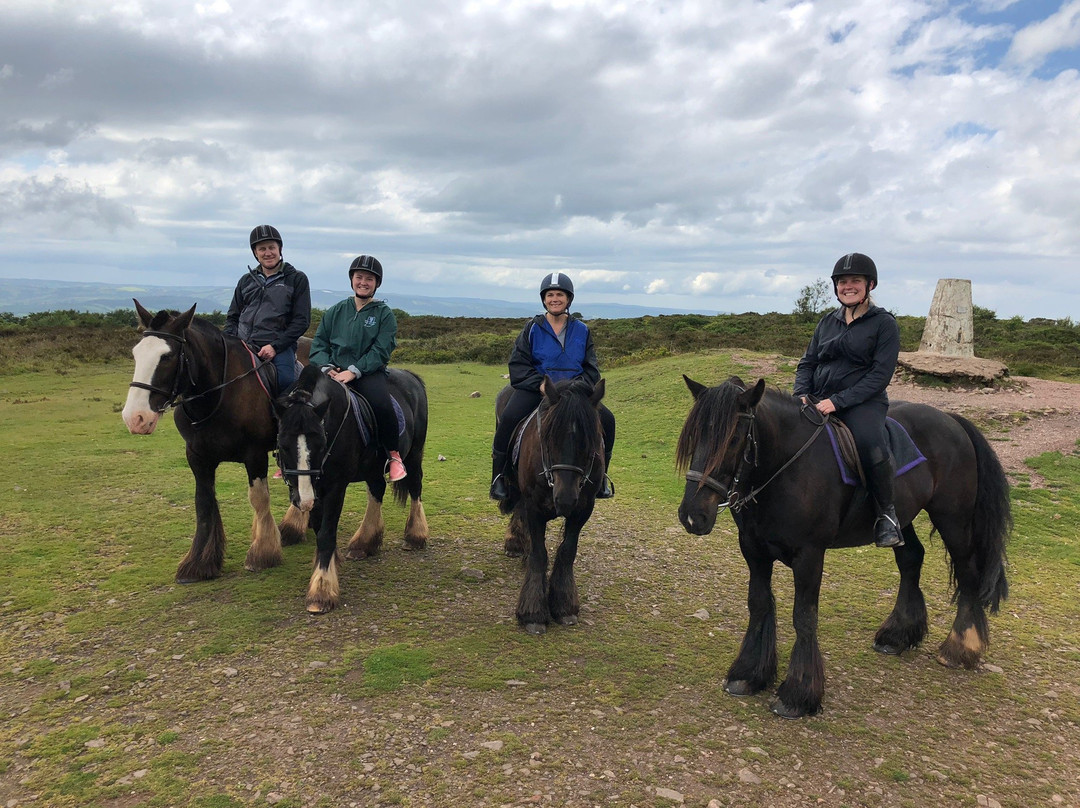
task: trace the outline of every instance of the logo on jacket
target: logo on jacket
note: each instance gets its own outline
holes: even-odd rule
[[[374,315],[369,315],[366,319],[364,325],[368,327],[374,326],[376,322],[376,319]]]

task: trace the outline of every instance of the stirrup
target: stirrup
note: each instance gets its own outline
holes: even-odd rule
[[[887,513],[880,514],[874,524],[875,540],[875,546],[885,548],[891,548],[903,546],[905,542],[899,526],[898,520],[894,521]]]
[[[391,453],[387,462],[387,471],[390,482],[396,482],[402,480],[407,476],[407,472],[401,459],[397,452]]]
[[[615,487],[606,472],[603,477],[602,483],[596,495],[596,499],[609,499],[615,497]]]
[[[504,475],[499,473],[492,481],[489,491],[489,497],[494,500],[501,501],[507,499],[509,495]]]

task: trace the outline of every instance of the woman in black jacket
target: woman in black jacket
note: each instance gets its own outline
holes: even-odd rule
[[[850,253],[837,260],[832,273],[834,292],[842,307],[820,319],[808,347],[796,370],[794,393],[806,403],[808,395],[817,399],[816,408],[821,414],[833,414],[847,425],[854,437],[869,489],[877,507],[874,542],[881,547],[900,547],[904,542],[894,507],[893,488],[895,466],[888,449],[885,421],[888,405],[886,389],[895,371],[899,349],[899,330],[893,315],[873,303],[869,293],[877,286],[878,275],[875,263],[863,253]]]

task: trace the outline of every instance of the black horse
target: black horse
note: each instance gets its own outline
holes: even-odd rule
[[[316,367],[307,366],[288,395],[274,402],[280,424],[277,438],[278,460],[289,487],[292,508],[280,527],[285,544],[301,541],[310,519],[317,532],[317,550],[306,600],[308,612],[318,614],[333,610],[339,602],[337,531],[348,483],[362,480],[368,487],[368,502],[363,522],[350,541],[346,556],[358,560],[378,553],[385,529],[381,506],[387,485],[384,473],[386,457],[377,440],[365,438],[355,416],[356,406],[344,385],[329,378]],[[416,374],[398,369],[390,369],[389,390],[400,406],[405,426],[398,442],[408,476],[393,484],[394,499],[402,505],[411,497],[411,506],[405,529],[405,549],[424,549],[429,533],[421,498],[423,474],[422,461],[428,425],[428,403],[424,384]],[[373,430],[373,419],[368,420],[364,429]]]
[[[573,569],[580,532],[592,513],[605,470],[600,419],[598,409],[606,388],[603,378],[594,386],[581,380],[565,380],[555,383],[548,376],[543,383],[544,395],[538,411],[521,423],[513,439],[520,438],[515,480],[509,486],[510,496],[498,506],[503,513],[513,513],[504,547],[509,555],[528,554],[524,559],[525,575],[516,610],[517,621],[531,634],[543,634],[552,620],[564,625],[577,624],[580,605]],[[548,579],[548,555],[545,537],[547,523],[560,516],[565,519],[562,539]]]
[[[738,527],[740,548],[749,569],[749,624],[737,657],[727,673],[726,691],[734,695],[751,695],[771,685],[777,673],[775,602],[770,584],[774,562],[778,560],[793,569],[795,593],[793,616],[796,638],[786,678],[779,688],[772,712],[791,719],[819,712],[824,690],[824,668],[817,637],[818,602],[826,549],[872,543],[874,511],[863,490],[842,483],[832,447],[816,410],[777,390],[766,390],[763,379],[749,389],[736,377],[710,389],[683,376],[695,400],[678,442],[676,461],[688,478],[678,517],[688,533],[704,535],[713,529],[718,509],[729,508]],[[927,613],[919,582],[925,550],[910,523],[924,509],[948,551],[957,612],[950,634],[938,651],[938,662],[951,667],[975,668],[988,645],[989,629],[985,608],[995,613],[1008,592],[1005,571],[1005,542],[1012,526],[1008,483],[997,456],[981,433],[966,419],[922,405],[894,401],[888,415],[902,425],[926,458],[896,480],[895,502],[906,544],[893,549],[901,577],[894,609],[875,634],[874,649],[893,655],[917,646],[927,634]]]
[[[239,338],[227,336],[206,320],[194,317],[195,306],[181,314],[161,310],[155,316],[134,300],[142,338],[134,348],[135,370],[123,412],[123,419],[131,434],[152,434],[162,413],[175,406],[174,421],[186,444],[186,456],[195,480],[196,529],[190,550],[178,566],[176,580],[185,583],[215,578],[223,571],[225,536],[215,492],[216,469],[221,462],[242,462],[246,467],[249,487],[248,498],[254,511],[251,542],[244,565],[248,570],[259,571],[282,563],[281,535],[269,509],[268,454],[274,447],[276,429],[268,386],[255,370],[262,364]]]

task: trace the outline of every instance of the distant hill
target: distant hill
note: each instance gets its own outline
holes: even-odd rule
[[[68,310],[102,313],[131,308],[134,297],[150,310],[168,309],[185,310],[195,303],[199,312],[227,311],[234,287],[174,287],[29,280],[23,279],[0,279],[0,311],[22,316],[37,312]],[[449,317],[525,317],[540,312],[539,300],[535,305],[507,301],[472,298],[429,297],[403,294],[388,294],[385,298],[391,306],[414,315],[431,315]],[[622,319],[651,315],[696,313],[713,315],[719,312],[701,309],[692,311],[608,303],[590,303],[579,308],[585,318]],[[311,290],[313,308],[325,309],[347,296],[341,290]]]

